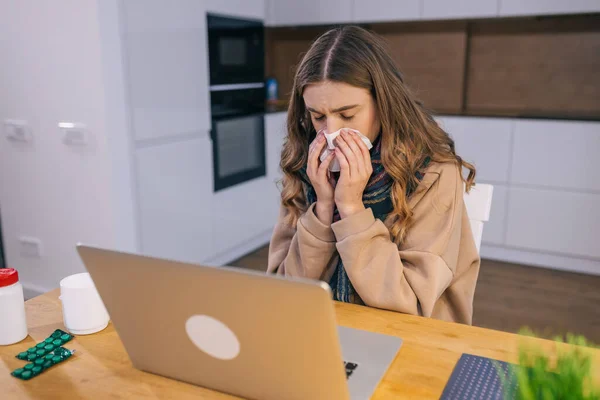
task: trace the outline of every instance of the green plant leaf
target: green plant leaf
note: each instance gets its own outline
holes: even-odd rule
[[[516,377],[518,388],[516,398],[520,400],[572,399],[577,400],[600,400],[600,390],[594,386],[592,375],[592,357],[589,348],[597,347],[581,336],[568,333],[565,338],[558,336],[553,339],[557,343],[565,343],[569,346],[557,346],[556,350],[557,354],[555,365],[551,364],[551,358],[538,348],[532,347],[530,343],[526,345],[520,344],[518,357],[519,365],[513,366],[511,371]],[[499,375],[506,394],[509,393],[509,380],[504,377],[504,373],[499,371]],[[536,336],[528,327],[519,331],[522,336],[534,337]]]

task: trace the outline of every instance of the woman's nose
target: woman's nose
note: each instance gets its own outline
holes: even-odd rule
[[[340,121],[336,121],[331,118],[328,118],[326,126],[327,128],[327,133],[332,133],[344,127],[338,122]]]

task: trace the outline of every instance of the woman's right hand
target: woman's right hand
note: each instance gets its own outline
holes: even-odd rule
[[[327,143],[323,131],[320,131],[317,135],[314,141],[310,144],[309,149],[307,168],[307,174],[314,189],[317,197],[317,202],[315,207],[316,215],[321,222],[326,225],[331,225],[333,217],[334,204],[334,188],[333,179],[330,175],[328,168],[335,157],[335,153],[331,152],[325,160],[321,162],[319,158]]]

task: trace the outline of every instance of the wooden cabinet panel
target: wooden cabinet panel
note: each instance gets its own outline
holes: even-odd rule
[[[482,114],[490,113],[497,114],[540,116],[548,115],[572,117],[600,116],[600,29],[600,16],[585,17],[565,17],[558,19],[490,21],[474,23],[471,30],[466,109],[469,113]]]
[[[266,32],[266,48],[265,63],[267,76],[273,76],[277,78],[279,86],[279,99],[288,100],[291,93],[296,69],[302,58],[312,43],[317,37],[326,32],[330,28],[321,26],[322,27],[304,27],[299,29],[291,28],[269,28]]]
[[[469,21],[434,21],[374,23],[365,26],[388,41],[389,53],[401,70],[407,83],[426,106],[437,113],[488,116],[519,116],[582,119],[595,119],[600,117],[600,56],[600,15],[583,15],[535,19],[529,18]],[[296,67],[314,39],[327,30],[326,26],[268,29],[267,73],[279,80],[281,98],[287,98],[290,92]]]
[[[389,52],[405,77],[405,81],[425,104],[429,108],[441,113],[459,113],[462,108],[462,95],[464,79],[464,69],[466,45],[466,22],[430,22],[428,23],[381,24],[370,27],[377,33],[383,36],[389,44]]]

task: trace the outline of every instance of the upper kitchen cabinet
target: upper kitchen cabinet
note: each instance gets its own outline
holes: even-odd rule
[[[228,16],[246,18],[251,18],[260,20],[264,20],[266,8],[265,0],[205,0],[205,6],[208,12]]]
[[[423,0],[423,6],[422,19],[457,19],[468,18],[495,17],[497,14],[499,0],[454,0],[450,1],[446,0]]]
[[[133,125],[133,136],[136,141],[179,136],[199,133],[207,137],[210,129],[207,46],[206,11],[203,3],[195,0],[185,0],[174,2],[162,0],[128,0],[123,2],[124,57],[127,70],[126,74],[129,84],[129,96]]]
[[[420,19],[422,0],[405,0],[401,1],[395,0],[372,0],[370,1],[356,0],[353,5],[353,10],[354,22],[360,23],[365,22],[374,22],[397,21],[416,20]]]
[[[329,0],[325,1],[313,0],[267,0],[267,25],[272,26],[316,25],[321,25],[343,23],[351,23],[353,20],[353,0]]]
[[[535,15],[570,14],[600,12],[600,0],[529,0],[525,1],[521,0],[499,0],[499,16]]]

